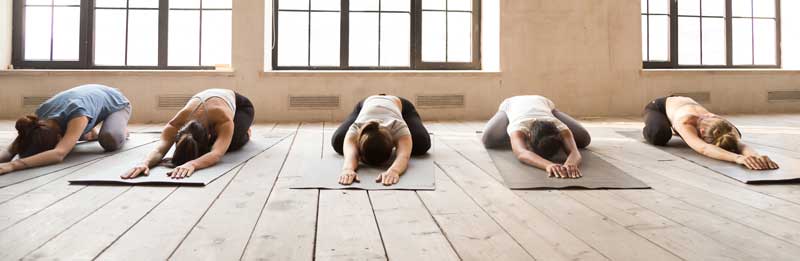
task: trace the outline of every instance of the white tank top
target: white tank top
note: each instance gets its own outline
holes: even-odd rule
[[[546,97],[535,95],[527,95],[525,96],[515,96],[507,99],[500,105],[499,110],[505,112],[508,118],[509,122],[507,129],[509,135],[516,131],[520,131],[529,132],[532,124],[536,121],[541,120],[553,122],[560,131],[568,127],[555,117],[552,112],[555,108],[554,103]]]
[[[211,98],[216,97],[221,98],[226,101],[231,109],[235,112],[236,110],[235,96],[235,92],[231,90],[225,89],[207,89],[193,96],[193,99],[197,98],[204,102]]]

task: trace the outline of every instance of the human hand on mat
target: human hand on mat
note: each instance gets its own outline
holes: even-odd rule
[[[348,170],[342,170],[342,172],[338,180],[339,184],[346,185],[350,185],[354,182],[356,182],[360,183],[360,180],[355,170],[351,170],[347,169]]]
[[[580,170],[576,164],[565,163],[563,166],[567,171],[568,176],[567,178],[577,179],[582,177]]]
[[[771,160],[768,156],[758,156],[754,155],[746,156],[742,155],[737,158],[736,163],[745,166],[749,169],[754,170],[768,170],[775,169],[779,168],[777,164]]]
[[[141,164],[139,165],[134,167],[130,170],[124,174],[120,176],[123,179],[130,179],[135,178],[141,175],[145,176],[149,175],[149,171],[150,171],[149,167],[145,164]]]
[[[562,178],[569,178],[569,176],[567,168],[560,164],[552,164],[547,166],[546,170],[549,175],[549,177]]]
[[[171,171],[167,173],[167,176],[171,177],[173,179],[180,179],[187,178],[191,176],[195,170],[195,168],[193,164],[187,163],[177,167]]]
[[[375,180],[376,183],[381,183],[385,186],[389,186],[395,184],[400,181],[399,180],[399,174],[394,171],[390,169],[380,174]]]

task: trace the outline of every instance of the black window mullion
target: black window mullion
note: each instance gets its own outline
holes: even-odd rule
[[[159,0],[159,19],[158,26],[159,30],[158,41],[158,63],[157,68],[162,69],[166,69],[168,65],[168,42],[169,8],[169,0]]]
[[[421,53],[422,39],[421,35],[422,11],[422,5],[421,0],[411,0],[412,5],[411,8],[411,40],[412,41],[411,48],[411,63],[410,65],[412,69],[419,69],[422,64]]]
[[[733,65],[733,36],[732,19],[733,21],[732,14],[732,0],[726,0],[725,6],[726,10],[725,9],[726,18],[725,16],[726,30],[726,62],[727,66],[732,67]]]
[[[381,31],[382,7],[382,1],[384,0],[378,0],[378,10],[377,14],[378,18],[378,37],[377,56],[378,60],[377,67],[381,67],[381,35],[382,29]]]
[[[50,28],[51,32],[50,33],[50,52],[49,61],[53,61],[54,38],[54,18],[55,20],[54,13],[55,4],[54,6],[54,0],[50,0],[50,12],[51,10],[50,17],[51,21]]]
[[[341,0],[340,27],[340,64],[337,68],[341,69],[349,67],[349,0]]]
[[[776,32],[776,65],[778,68],[782,68],[782,51],[781,46],[782,36],[781,17],[780,0],[775,0],[775,8],[776,6],[775,14]]]
[[[198,13],[199,11],[199,15],[198,46],[198,66],[202,66],[202,36],[203,30],[202,32],[203,20],[203,1],[201,0],[199,2],[199,8]]]
[[[124,66],[128,66],[128,51],[129,31],[129,13],[130,9],[129,1],[131,0],[126,0],[126,4],[125,13],[126,14],[125,21],[125,32],[124,61]]]

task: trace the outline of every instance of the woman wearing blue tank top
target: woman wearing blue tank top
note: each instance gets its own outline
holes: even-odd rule
[[[152,152],[140,163],[120,176],[124,179],[130,179],[142,175],[148,175],[150,168],[160,163],[171,147],[175,144],[175,150],[172,158],[167,161],[177,168],[166,174],[175,179],[182,179],[190,176],[197,170],[215,165],[226,152],[241,149],[250,139],[250,130],[254,117],[254,108],[249,99],[231,90],[223,89],[208,89],[193,96],[190,100],[164,128],[162,134],[160,143],[156,149]]]
[[[57,94],[38,107],[35,114],[18,119],[15,126],[19,135],[7,149],[0,149],[0,174],[36,167],[60,163],[72,150],[79,140],[85,140],[90,141],[97,140],[106,151],[114,151],[121,148],[127,137],[127,125],[131,112],[130,102],[119,90],[107,86],[95,84],[89,84],[76,87]],[[95,128],[102,123],[99,132]],[[16,160],[12,161],[16,156],[20,157]]]

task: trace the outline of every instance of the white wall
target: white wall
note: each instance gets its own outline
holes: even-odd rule
[[[11,62],[12,28],[12,0],[0,0],[0,70],[5,70]]]

